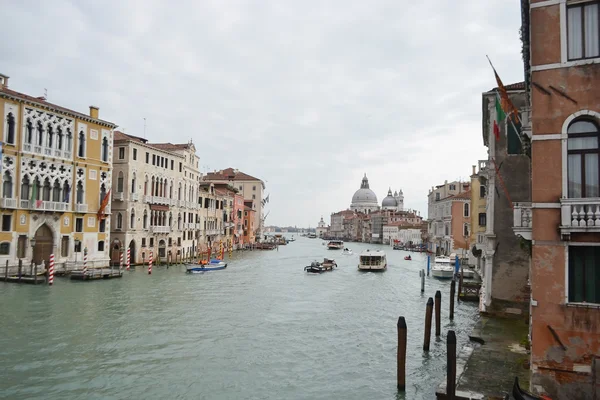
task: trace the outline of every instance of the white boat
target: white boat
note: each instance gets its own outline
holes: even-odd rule
[[[443,279],[449,279],[453,278],[454,274],[454,268],[451,264],[449,257],[441,256],[436,257],[433,265],[431,268],[431,275],[436,278]]]
[[[344,244],[343,241],[339,240],[331,240],[327,245],[328,249],[331,250],[339,250],[344,248]]]
[[[381,271],[385,271],[387,267],[387,261],[385,252],[381,250],[369,251],[371,250],[366,250],[360,254],[359,260],[358,269],[362,271],[371,271],[376,272]]]
[[[462,267],[461,272],[463,278],[469,279],[473,279],[475,276],[475,271],[469,268]]]
[[[348,248],[344,248],[343,252],[342,250],[342,255],[352,255],[353,253],[353,251],[352,250]]]

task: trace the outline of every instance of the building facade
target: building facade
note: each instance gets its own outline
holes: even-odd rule
[[[478,271],[481,271],[483,263],[483,252],[485,241],[485,234],[487,222],[487,180],[484,171],[487,167],[488,160],[479,161],[479,166],[474,165],[472,168],[471,183],[471,230],[470,243],[469,264],[475,265]]]
[[[44,97],[34,97],[8,89],[8,76],[0,75],[0,108],[3,118],[0,127],[0,137],[2,141],[2,197],[0,201],[0,211],[2,215],[2,229],[0,233],[0,262],[15,265],[22,259],[25,265],[31,263],[48,265],[50,255],[54,254],[58,268],[72,269],[82,264],[84,252],[88,254],[88,267],[101,267],[109,264],[110,218],[110,205],[101,210],[102,200],[106,199],[112,182],[112,137],[115,124],[99,119],[99,107],[90,106],[89,116],[48,102]]]
[[[598,1],[530,1],[522,0],[525,76],[531,108],[531,209],[533,220],[531,231],[532,240],[531,289],[531,357],[532,377],[531,386],[534,391],[547,393],[554,399],[593,399],[600,393],[599,365],[600,341],[600,203],[599,143],[600,137],[600,64]]]
[[[321,218],[317,225],[316,232],[317,237],[321,238],[327,236],[328,230],[328,228],[325,223],[322,216]]]
[[[470,233],[470,182],[447,182],[446,180],[444,184],[432,188],[428,194],[428,251],[438,255],[442,254],[447,255],[458,252],[461,253],[467,246]],[[469,194],[467,198],[466,193]]]

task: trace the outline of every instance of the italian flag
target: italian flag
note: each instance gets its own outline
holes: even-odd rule
[[[504,111],[502,108],[501,101],[499,97],[498,92],[496,92],[495,104],[496,112],[496,119],[494,120],[494,124],[493,129],[496,140],[498,141],[500,137],[500,130],[499,123],[504,120],[506,116]]]

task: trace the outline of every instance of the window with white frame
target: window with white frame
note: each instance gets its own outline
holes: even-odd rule
[[[596,268],[600,261],[600,246],[570,246],[568,252],[568,301],[580,303],[600,303],[600,269]]]
[[[600,149],[600,130],[597,123],[590,119],[579,119],[572,122],[567,129],[568,137],[567,143],[568,167],[568,198],[577,198],[600,197],[599,185],[600,165],[599,161]]]
[[[600,57],[600,29],[599,25],[600,13],[600,1],[592,1],[569,6],[567,9],[567,42],[568,40],[567,51],[569,60],[576,60]]]
[[[464,217],[469,217],[469,203],[464,203]]]

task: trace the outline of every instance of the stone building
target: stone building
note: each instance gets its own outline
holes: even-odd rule
[[[368,179],[365,173],[362,180],[360,188],[355,192],[352,198],[350,209],[351,210],[357,213],[361,213],[366,214],[379,210],[379,206],[376,194],[370,189]]]
[[[522,31],[526,86],[531,108],[530,125],[524,123],[524,131],[531,130],[531,209],[533,221],[531,225],[532,251],[531,276],[531,363],[532,373],[531,388],[537,392],[545,392],[555,399],[594,399],[600,391],[600,268],[600,169],[600,40],[599,5],[597,1],[522,1]],[[521,222],[521,215],[515,214],[516,229]]]
[[[146,139],[116,131],[114,138],[114,154],[113,163],[115,179],[112,186],[112,210],[114,222],[112,226],[111,258],[114,263],[118,263],[120,252],[130,249],[131,264],[147,262],[152,250],[154,260],[174,259],[178,256],[188,257],[197,253],[199,245],[206,245],[219,239],[221,233],[222,213],[217,213],[216,209],[221,207],[223,199],[219,199],[210,185],[202,187],[201,176],[198,167],[199,160],[194,144],[149,143]]]
[[[109,262],[108,244],[110,240],[110,204],[101,210],[102,200],[106,199],[112,182],[112,137],[115,124],[99,119],[99,107],[89,106],[89,116],[49,102],[43,97],[33,97],[8,88],[8,76],[0,75],[0,110],[2,117],[0,136],[2,143],[1,165],[2,187],[2,197],[0,201],[0,212],[2,216],[2,229],[0,233],[0,263],[15,265],[22,259],[26,265],[31,262],[47,264],[52,253],[59,267],[74,268],[82,263],[84,252],[88,252],[88,267],[106,266]]]
[[[328,228],[325,223],[322,216],[321,217],[321,218],[317,225],[316,232],[317,237],[321,238],[327,236],[328,230]]]

